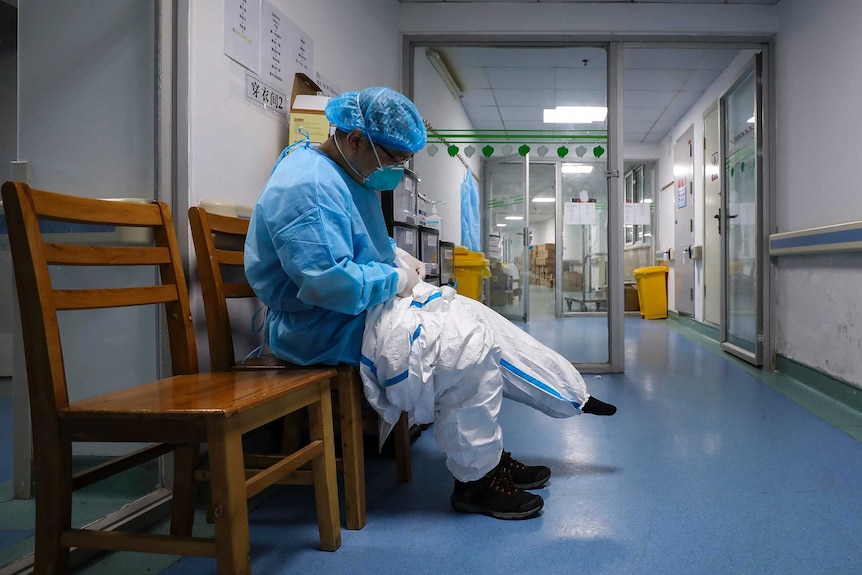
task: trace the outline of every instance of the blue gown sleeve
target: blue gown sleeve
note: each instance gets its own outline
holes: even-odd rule
[[[398,275],[392,265],[378,260],[383,259],[375,248],[361,219],[356,216],[350,196],[343,183],[318,179],[311,185],[272,190],[272,196],[287,201],[292,198],[290,210],[273,210],[273,214],[286,214],[290,221],[282,221],[278,218],[267,218],[268,230],[283,270],[298,287],[297,298],[304,303],[351,315],[357,315],[372,306],[391,299],[396,293]]]

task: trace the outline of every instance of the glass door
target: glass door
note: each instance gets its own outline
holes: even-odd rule
[[[565,161],[560,164],[560,209],[558,213],[560,232],[558,244],[562,246],[558,292],[558,314],[567,319],[563,325],[572,341],[562,352],[570,360],[577,363],[603,364],[609,362],[608,318],[609,300],[609,251],[608,218],[609,214],[607,164],[604,160],[592,158],[588,161]]]
[[[722,304],[721,345],[723,349],[758,366],[762,365],[763,321],[762,290],[763,280],[762,242],[760,231],[763,211],[762,190],[763,169],[762,159],[761,60],[759,54],[749,69],[721,99],[722,129],[722,149],[724,172],[722,199],[722,256]]]
[[[503,316],[514,321],[527,322],[528,318],[530,290],[529,259],[529,213],[527,209],[526,192],[529,188],[530,166],[528,157],[515,155],[497,159],[489,159],[484,164],[485,202],[484,222],[486,243],[486,254],[490,261],[491,275],[486,303]]]

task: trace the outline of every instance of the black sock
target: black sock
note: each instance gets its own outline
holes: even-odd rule
[[[582,412],[585,413],[603,416],[610,416],[616,413],[617,409],[614,405],[600,401],[596,398],[591,396],[582,408]]]

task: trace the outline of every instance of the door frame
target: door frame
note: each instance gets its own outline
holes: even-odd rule
[[[774,194],[771,183],[775,181],[774,162],[769,161],[768,154],[772,154],[770,141],[774,140],[775,129],[771,104],[774,100],[774,83],[768,78],[774,68],[774,37],[766,35],[732,36],[728,34],[704,34],[693,39],[691,35],[677,34],[645,35],[631,34],[577,34],[553,32],[544,34],[535,33],[520,35],[515,39],[509,34],[455,33],[402,34],[402,92],[413,97],[414,54],[415,48],[457,46],[535,48],[581,45],[608,46],[608,132],[609,148],[608,153],[609,171],[618,170],[609,183],[609,194],[613,193],[619,204],[617,210],[609,210],[609,229],[622,229],[623,196],[619,192],[619,178],[623,170],[622,135],[622,53],[625,48],[653,47],[758,49],[764,51],[764,76],[763,123],[767,127],[768,137],[763,149],[765,158],[764,185],[764,221],[773,222],[772,209]],[[609,266],[609,363],[596,366],[595,372],[622,372],[624,367],[623,260],[622,247],[624,239],[621,234],[611,234],[609,249],[617,248],[614,265]],[[771,319],[767,319],[763,325],[765,354],[764,368],[774,364]],[[774,273],[770,264],[770,272],[764,279],[764,305],[767,312],[775,296],[768,276]],[[579,370],[592,371],[592,365],[578,364]],[[773,228],[764,225],[764,233]]]
[[[721,319],[719,343],[723,350],[758,367],[770,370],[774,368],[774,349],[771,306],[773,299],[773,283],[770,278],[775,273],[773,263],[769,255],[769,235],[774,227],[773,201],[774,162],[770,160],[772,152],[770,146],[774,133],[771,105],[774,95],[774,85],[769,79],[772,51],[766,45],[760,55],[755,55],[739,73],[732,84],[719,100],[720,110],[720,154],[722,171],[726,163],[725,144],[726,97],[754,70],[755,78],[756,112],[755,110],[757,185],[756,219],[758,226],[756,238],[757,268],[755,272],[756,282],[756,337],[754,353],[728,341],[727,300],[728,281],[727,266],[727,233],[723,234],[721,242]],[[727,192],[728,178],[722,177],[722,229],[727,231],[728,221],[727,204],[730,198]]]

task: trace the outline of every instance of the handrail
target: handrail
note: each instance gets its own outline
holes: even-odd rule
[[[798,255],[862,251],[862,220],[847,223],[811,228],[790,232],[771,234],[769,238],[769,256]]]

